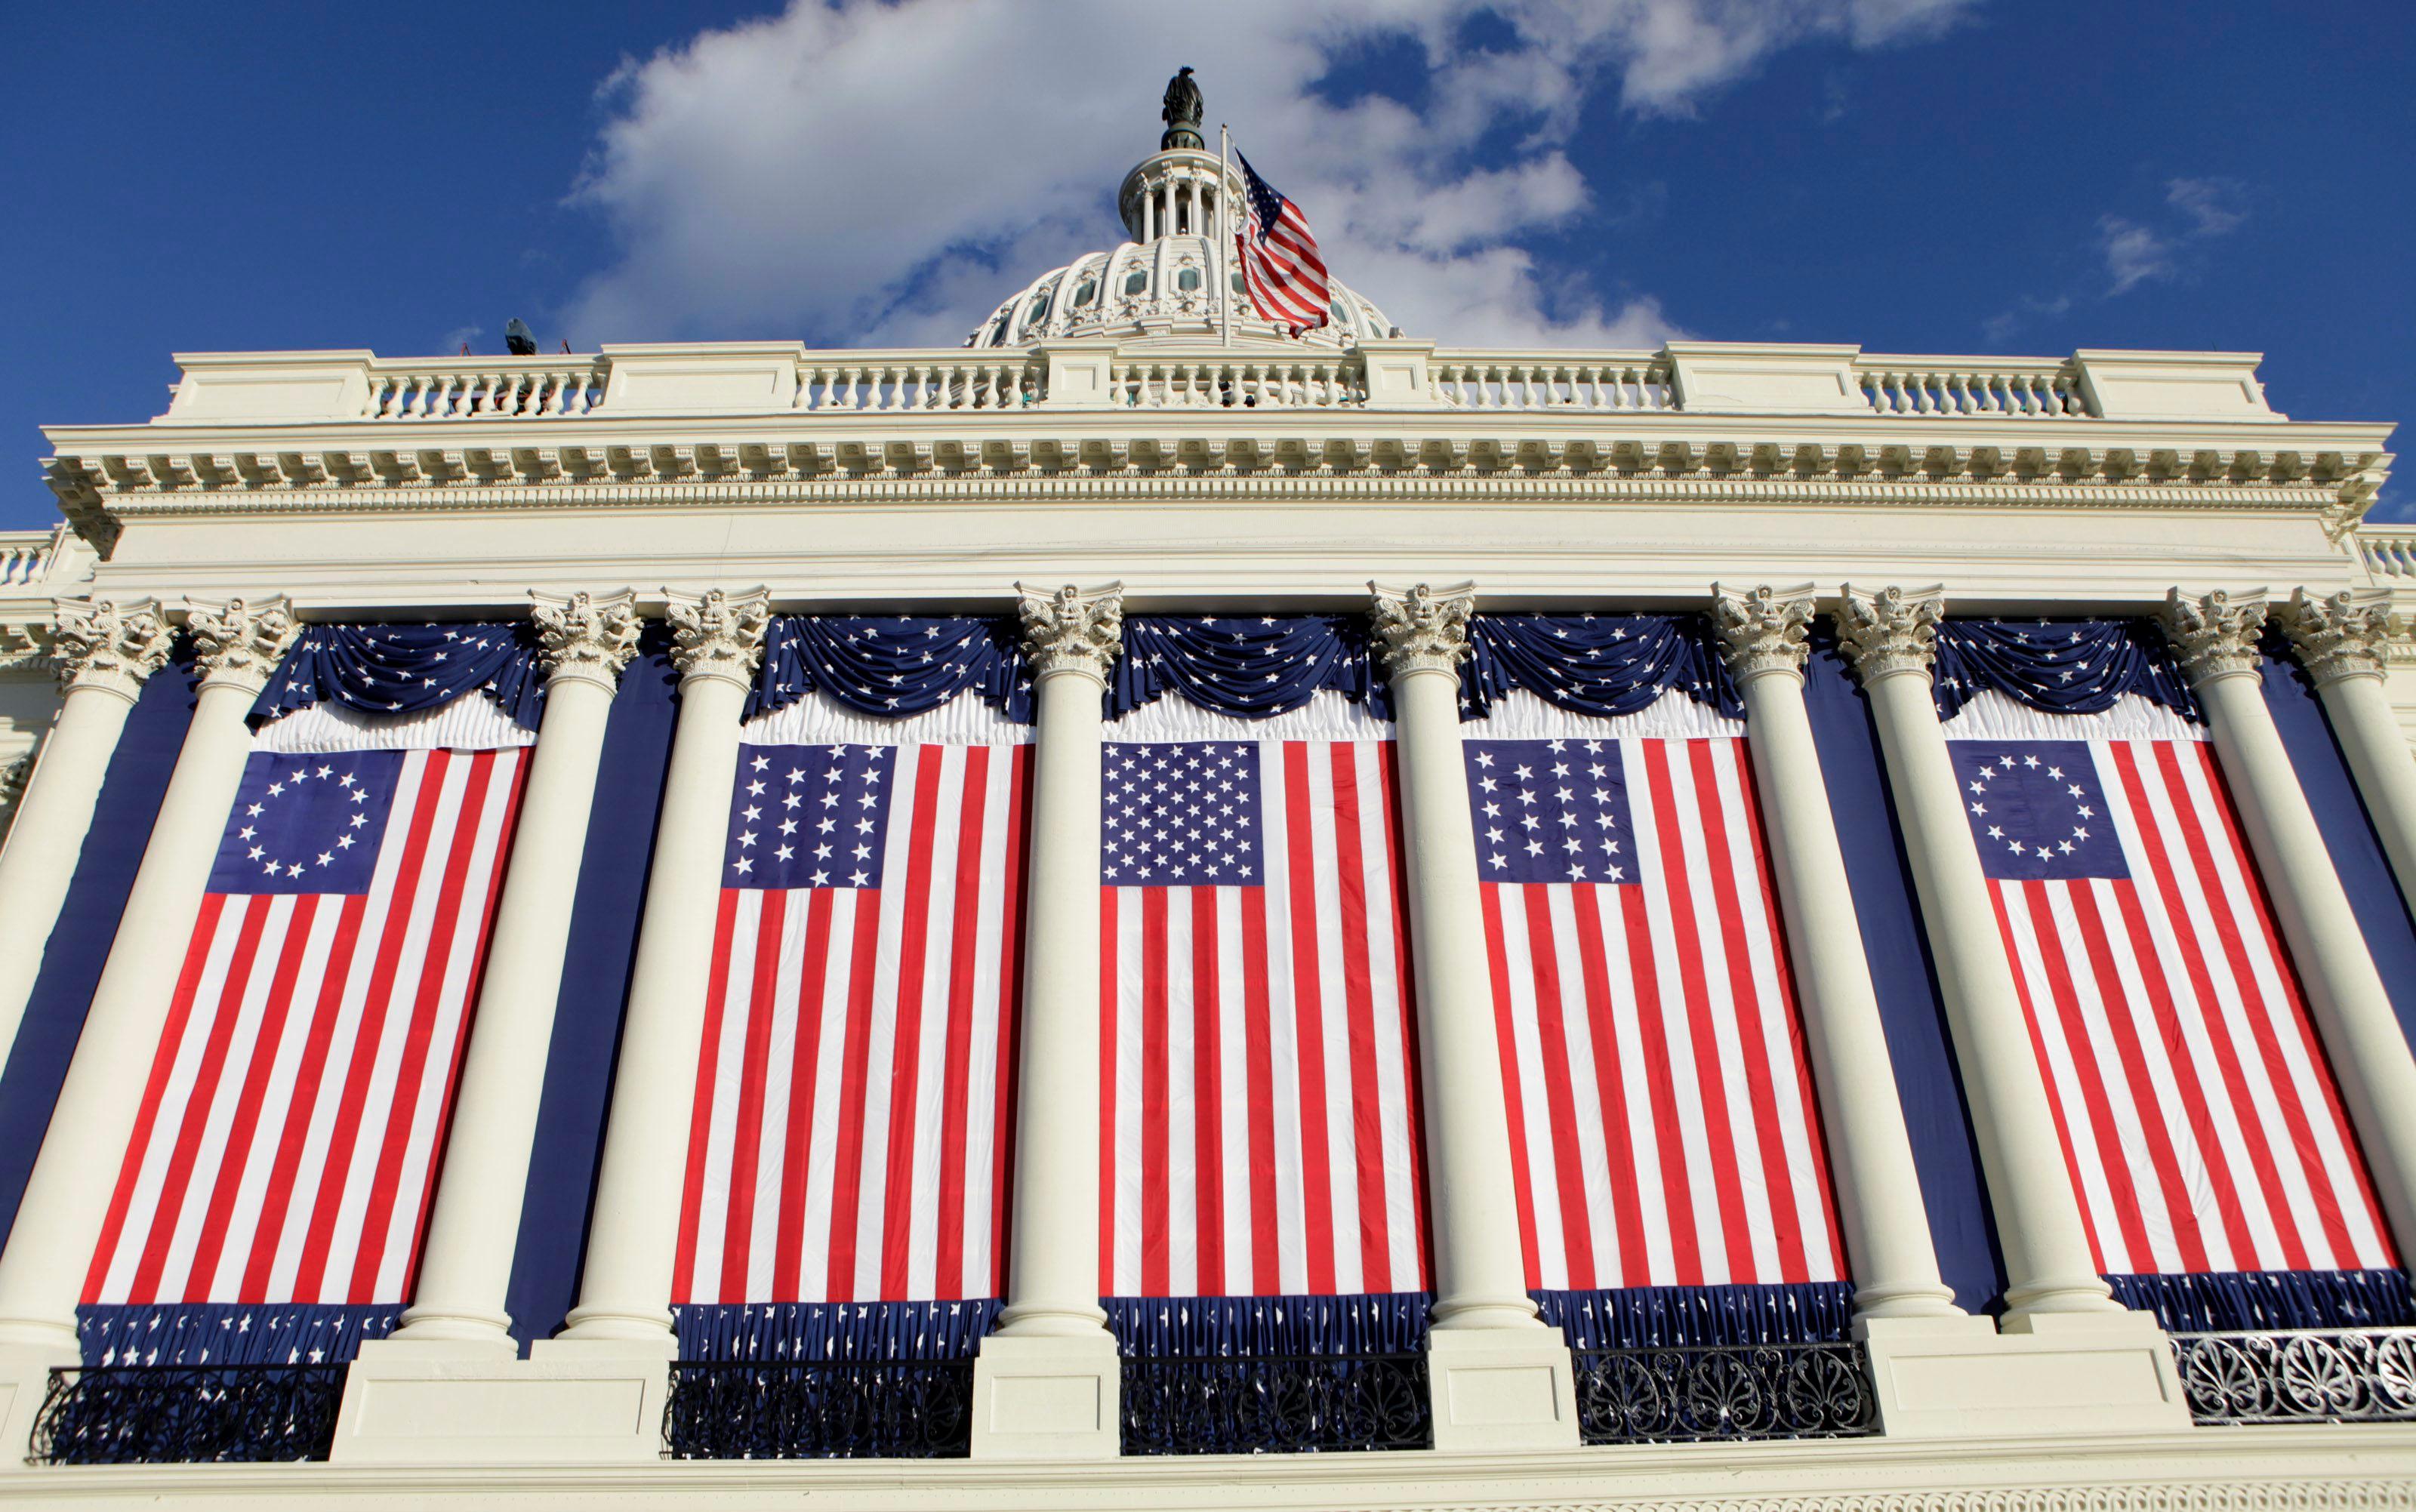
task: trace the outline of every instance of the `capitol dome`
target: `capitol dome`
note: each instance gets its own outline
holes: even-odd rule
[[[1039,340],[1081,338],[1216,337],[1225,311],[1220,281],[1234,296],[1232,329],[1237,339],[1294,340],[1256,310],[1244,289],[1241,272],[1229,259],[1220,280],[1215,243],[1221,168],[1215,153],[1174,147],[1146,159],[1127,174],[1119,195],[1119,206],[1129,239],[1111,249],[1093,252],[1042,275],[1000,306],[965,341],[973,348],[1021,347]],[[1330,349],[1351,347],[1363,340],[1398,334],[1377,306],[1333,279],[1329,325],[1305,332],[1298,342]],[[1223,176],[1240,204],[1241,178],[1237,169]]]

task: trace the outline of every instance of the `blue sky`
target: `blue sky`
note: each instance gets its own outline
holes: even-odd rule
[[[2064,354],[2080,345],[2262,350],[2271,401],[2298,417],[2391,421],[2415,416],[2416,6],[2071,4],[1985,0],[1243,0],[1168,6],[1115,0],[808,0],[778,6],[18,8],[0,66],[0,192],[18,214],[0,244],[0,443],[10,449],[0,526],[48,523],[38,424],[141,421],[163,408],[173,350],[367,347],[390,355],[499,351],[505,320],[527,318],[545,346],[686,338],[951,344],[1031,276],[1115,236],[1111,195],[1124,169],[1155,147],[1156,94],[1176,65],[1195,65],[1216,120],[1315,220],[1336,271],[1412,333],[1464,344],[1649,345],[1665,337],[1857,342],[1877,352]],[[2400,481],[2378,513],[2416,518],[2416,490]]]

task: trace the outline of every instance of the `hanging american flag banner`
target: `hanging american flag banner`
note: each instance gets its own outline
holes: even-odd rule
[[[1485,739],[1486,722],[1468,725],[1464,752],[1474,821],[1522,1238],[1531,1287],[1552,1290],[1842,1280],[1845,1263],[1791,980],[1743,738],[1614,734],[1614,722],[1558,714],[1559,727],[1595,733],[1531,739]],[[1654,710],[1688,704],[1671,693]]]
[[[353,749],[303,756],[257,750],[249,760],[185,960],[83,1295],[85,1304],[218,1303],[371,1304],[407,1301],[526,765],[525,749]]]
[[[674,1303],[874,1302],[998,1296],[1003,1279],[1029,747],[1004,734],[991,744],[745,744],[733,799],[693,1117],[673,1293]]]
[[[2368,1268],[2396,1265],[2365,1169],[2210,747],[2202,738],[1950,739],[1950,748],[2101,1272],[2109,1274]],[[2086,717],[2031,715],[2030,720],[2088,737],[2106,728]]]
[[[1238,239],[1241,269],[1251,303],[1267,318],[1295,336],[1330,324],[1331,285],[1313,233],[1297,204],[1271,187],[1239,153],[1235,154],[1246,178],[1246,223]]]
[[[1262,739],[1254,721],[1188,710],[1190,723],[1232,738],[1113,741],[1103,748],[1101,1271],[1104,1291],[1121,1296],[1409,1293],[1427,1286],[1426,1221],[1395,748],[1391,739]]]

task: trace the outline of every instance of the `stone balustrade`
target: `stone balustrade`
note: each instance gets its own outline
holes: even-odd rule
[[[1945,359],[1921,356],[1870,355],[1855,359],[1851,369],[1872,410],[1890,416],[1984,416],[2020,418],[2092,417],[2097,414],[2083,392],[2076,360],[1987,358]]]
[[[793,410],[826,414],[1013,410],[1030,405],[1045,396],[1045,370],[1022,353],[962,352],[914,351],[807,354],[797,361]]]
[[[2386,529],[2362,528],[2355,537],[2359,552],[2367,570],[2378,583],[2394,588],[2416,587],[2416,528]]]
[[[47,577],[53,558],[57,533],[52,530],[0,532],[0,588],[18,589],[40,582]]]
[[[430,363],[399,360],[372,363],[364,418],[402,421],[536,418],[586,414],[600,406],[608,372],[608,359],[591,355],[564,357],[558,360],[519,359],[501,362]]]
[[[1652,352],[1553,354],[1463,353],[1437,351],[1430,364],[1435,397],[1449,406],[1469,409],[1571,409],[1588,411],[1669,410],[1679,408],[1667,358]]]

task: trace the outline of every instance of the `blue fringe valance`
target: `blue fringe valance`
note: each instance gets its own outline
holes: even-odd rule
[[[951,616],[864,617],[801,615],[775,617],[768,627],[760,668],[744,712],[747,718],[783,708],[813,690],[857,713],[878,718],[899,718],[926,712],[971,690],[1018,722],[1032,721],[1030,682],[1013,622],[994,617]]]
[[[1174,692],[1205,710],[1249,718],[1266,718],[1303,706],[1319,691],[1336,691],[1389,718],[1389,693],[1374,668],[1363,618],[1357,616],[1313,614],[1306,615],[1132,616],[1123,622],[1123,653],[1113,667],[1107,714],[1112,719]]]
[[[1113,1297],[1101,1299],[1123,1354],[1132,1357],[1253,1357],[1295,1355],[1412,1353],[1425,1350],[1429,1298],[1425,1293],[1189,1297]]]
[[[2153,1313],[2172,1332],[2212,1332],[2416,1326],[2416,1302],[2407,1272],[2394,1269],[2114,1275],[2106,1277],[2116,1299],[2127,1307]]]
[[[1952,718],[1971,697],[1986,689],[1999,692],[2026,706],[2047,713],[2084,714],[2105,712],[2125,694],[2142,696],[2193,721],[2201,718],[2188,684],[2161,630],[2147,620],[2042,620],[1948,619],[1939,626],[1932,691],[1940,718]]]
[[[824,1304],[776,1303],[679,1306],[673,1308],[680,1358],[710,1361],[919,1360],[960,1359],[975,1354],[980,1338],[989,1332],[1002,1305],[996,1298],[933,1301]]]
[[[1669,691],[1679,691],[1729,718],[1743,718],[1743,705],[1732,678],[1712,641],[1707,624],[1699,615],[1515,613],[1474,615],[1471,626],[1472,655],[1462,671],[1463,718],[1485,718],[1495,701],[1513,688],[1526,690],[1560,707],[1600,718],[1638,713]]]
[[[526,624],[480,623],[409,625],[312,625],[305,627],[279,670],[256,701],[250,717],[262,721],[325,702],[370,715],[409,714],[432,709],[473,690],[485,692],[521,727],[537,730],[547,681],[540,648]]]
[[[365,1340],[384,1338],[398,1325],[401,1304],[360,1306],[277,1304],[88,1305],[78,1308],[78,1329],[83,1363],[88,1366],[132,1365],[306,1364],[348,1362]]]
[[[1585,1291],[1537,1291],[1532,1292],[1546,1323],[1563,1329],[1572,1349],[1605,1349],[1663,1346],[1822,1342],[1850,1338],[1853,1315],[1852,1284],[1843,1281],[1762,1285],[1671,1286]]]

